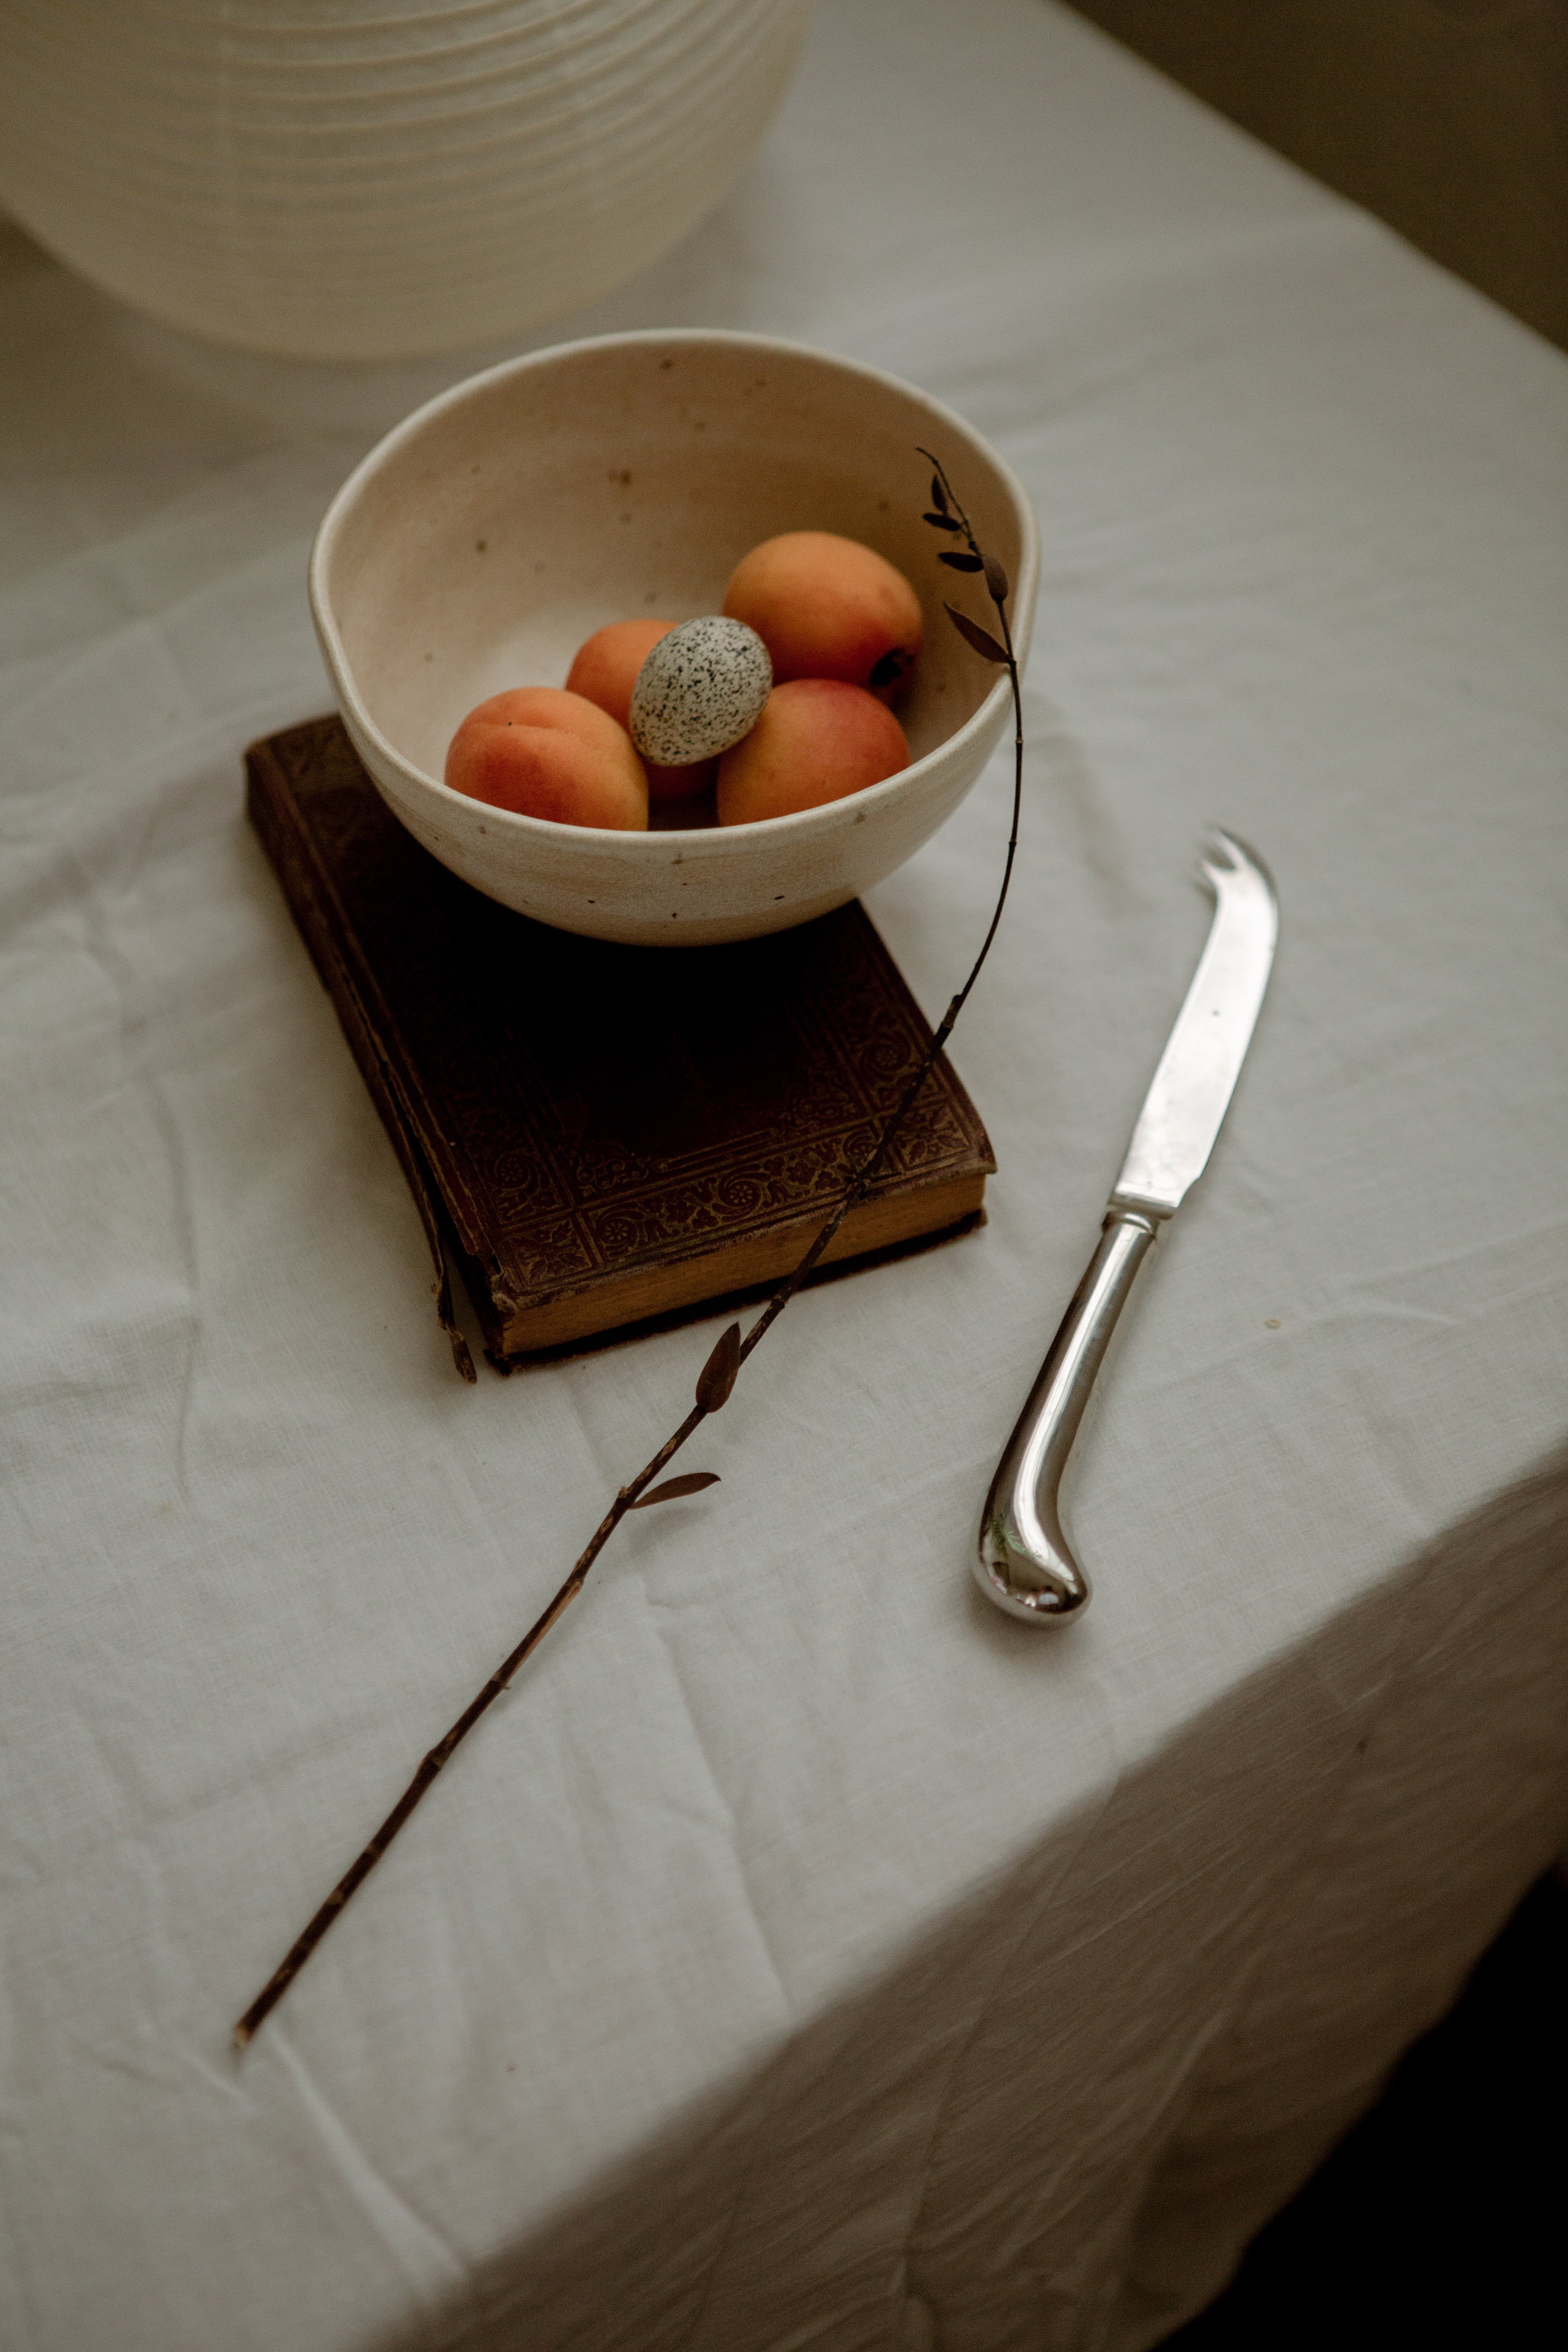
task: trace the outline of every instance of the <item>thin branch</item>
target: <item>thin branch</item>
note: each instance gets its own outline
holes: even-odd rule
[[[356,1890],[381,1858],[458,1747],[579,1592],[594,1563],[623,1517],[708,1414],[709,1408],[698,1404],[627,1487],[624,1486],[553,1599],[436,1747],[426,1754],[401,1799],[304,1929],[258,1998],[233,2028],[236,2046],[245,2048]]]
[[[900,1129],[953,1030],[988,957],[1005,908],[1015,865],[1021,814],[1024,739],[1018,668],[1005,611],[1008,584],[998,562],[984,556],[940,460],[924,449],[971,552],[980,560],[1000,624],[1013,701],[1015,768],[1011,824],[1002,881],[993,914],[978,954],[868,1157],[853,1177],[840,1202],[742,1340],[735,1325],[722,1334],[699,1377],[696,1405],[633,1480],[621,1489],[553,1599],[437,1744],[426,1755],[403,1796],[302,1932],[262,1990],[232,2031],[237,2047],[247,2046],[365,1878],[378,1863],[458,1748],[576,1596],[616,1528],[705,1419],[726,1402],[741,1367],[795,1296],[849,1214],[875,1182]]]

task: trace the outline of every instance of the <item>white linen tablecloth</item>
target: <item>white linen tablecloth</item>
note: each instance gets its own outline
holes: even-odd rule
[[[240,806],[242,744],[328,703],[302,587],[309,536],[333,487],[382,430],[470,361],[335,371],[211,352],[125,313],[10,233],[4,239],[4,898],[0,911],[5,1585],[0,1834],[0,2341],[11,2352],[414,2352],[414,2347],[1135,2352],[1194,2308],[1426,2021],[1563,1837],[1568,1807],[1564,1189],[1564,357],[1044,0],[829,0],[775,132],[724,209],[651,276],[546,336],[682,322],[792,334],[913,378],[994,436],[1037,502],[1046,557],[1029,692],[1026,832],[1011,913],[954,1050],[1001,1159],[983,1235],[797,1302],[697,1449],[722,1486],[629,1524],[574,1612],[491,1715],[244,2059],[227,2029],[414,1767],[552,1590],[613,1490],[680,1414],[712,1324],[513,1381],[454,1379],[406,1187]],[[1208,919],[1189,866],[1210,817],[1258,844],[1279,879],[1283,945],[1250,1061],[1210,1171],[1155,1255],[1080,1444],[1068,1503],[1098,1598],[1081,1626],[1042,1639],[987,1611],[965,1568],[989,1471],[1074,1281]],[[1001,761],[939,838],[874,895],[871,910],[927,1007],[943,1004],[975,945],[1000,866],[1009,780]]]

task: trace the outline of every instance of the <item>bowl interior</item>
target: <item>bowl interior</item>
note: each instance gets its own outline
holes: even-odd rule
[[[408,421],[350,483],[323,535],[317,585],[363,712],[396,755],[428,778],[440,779],[451,734],[475,703],[510,686],[563,684],[577,646],[605,623],[648,614],[676,621],[719,610],[732,566],[755,543],[784,530],[828,530],[874,545],[910,578],[924,605],[927,639],[914,681],[898,709],[916,761],[941,745],[976,712],[997,679],[961,642],[941,610],[943,599],[988,619],[984,592],[936,559],[947,541],[921,521],[931,471],[916,445],[940,453],[982,539],[1018,577],[1024,537],[1010,483],[979,442],[917,393],[822,354],[736,336],[647,335],[566,347],[476,379]]]

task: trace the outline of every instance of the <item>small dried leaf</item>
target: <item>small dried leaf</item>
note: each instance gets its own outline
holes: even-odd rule
[[[903,675],[908,666],[908,657],[903,648],[894,647],[881,656],[873,667],[868,675],[868,685],[873,691],[889,687]]]
[[[718,1412],[727,1401],[737,1379],[741,1359],[741,1326],[736,1322],[728,1327],[712,1350],[697,1382],[696,1402],[707,1412]]]
[[[692,1473],[679,1475],[660,1484],[643,1495],[630,1508],[639,1509],[697,1493],[719,1482],[719,1474],[706,1473]]]
[[[962,527],[952,516],[933,511],[926,511],[921,518],[930,525],[950,533],[958,533]]]
[[[989,632],[950,605],[943,606],[960,634],[975,651],[990,661],[1006,667],[1009,658],[1005,650]]]
[[[1010,585],[1005,569],[995,557],[988,554],[984,557],[984,567],[987,586],[994,600],[999,604],[1005,603],[1009,593]]]
[[[949,511],[949,500],[940,475],[933,474],[931,493],[932,506],[944,514]]]
[[[979,556],[965,552],[943,550],[940,552],[938,560],[956,570],[969,573],[979,572],[983,567],[982,560]]]

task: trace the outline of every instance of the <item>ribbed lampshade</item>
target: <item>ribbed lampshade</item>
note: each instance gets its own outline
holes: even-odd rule
[[[719,201],[752,152],[784,89],[812,10],[809,0],[13,0],[0,21],[0,203],[42,242],[103,288],[163,320],[226,344],[309,357],[367,360],[459,347],[528,327],[597,297],[656,259]]]

